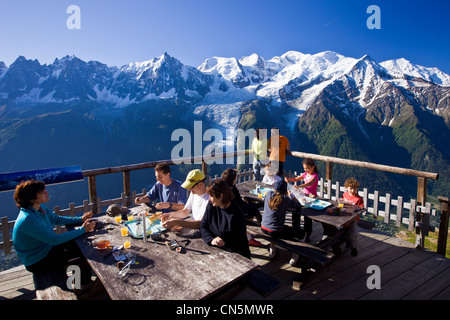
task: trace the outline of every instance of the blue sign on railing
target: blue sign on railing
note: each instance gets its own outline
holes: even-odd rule
[[[69,167],[52,168],[46,169],[42,169],[27,171],[4,173],[0,173],[0,192],[2,192],[10,190],[14,190],[16,186],[22,182],[22,181],[33,180],[43,181],[46,185],[63,183],[68,182],[83,180],[83,176],[81,166],[67,166]]]

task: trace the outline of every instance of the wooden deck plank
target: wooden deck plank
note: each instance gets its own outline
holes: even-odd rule
[[[348,283],[325,297],[329,299],[337,300],[341,299],[354,300],[359,299],[373,290],[367,287],[367,281],[370,275],[366,271],[369,266],[376,263],[379,268],[380,266],[381,285],[381,290],[384,290],[384,284],[402,273],[407,271],[418,263],[420,263],[430,257],[428,253],[424,254],[417,253],[413,254],[400,247],[393,247],[380,254],[382,256],[377,256],[361,264],[362,270],[358,270],[360,277],[352,281],[348,280]]]
[[[446,289],[450,286],[450,265],[445,270],[439,273],[411,292],[402,298],[402,300],[422,300],[433,299],[441,293],[444,293]],[[438,299],[443,300],[443,299],[448,300],[450,299],[450,292],[448,289],[446,295],[442,294]],[[436,294],[437,290],[440,293]]]
[[[404,272],[386,283],[382,286],[382,290],[373,290],[360,298],[364,300],[373,300],[382,299],[397,300],[401,299],[414,290],[417,289],[425,283],[431,280],[434,276],[443,271],[448,267],[448,263],[438,254],[434,253],[427,259]],[[422,250],[420,250],[414,254],[422,254]]]
[[[292,280],[297,278],[301,269],[293,267],[288,264],[291,254],[286,250],[280,249],[278,257],[273,261],[268,260],[268,246],[258,247],[251,247],[252,260],[261,266],[262,271],[270,275],[281,282],[281,286],[268,296],[264,297],[247,287],[232,299],[239,300],[259,300],[296,299],[300,300],[317,299],[393,299],[424,300],[428,299],[445,300],[450,299],[450,286],[448,282],[450,275],[450,260],[427,250],[410,250],[415,246],[403,240],[372,231],[358,229],[358,245],[359,253],[357,257],[351,257],[349,250],[345,250],[343,255],[320,273],[301,291],[297,291],[291,288]],[[0,272],[0,299],[17,299],[30,300],[35,299],[34,287],[31,274],[21,265],[15,268]],[[367,290],[366,282],[369,275],[366,271],[369,264],[379,265],[381,269],[381,290]],[[312,243],[319,241],[321,236],[321,225],[313,225]],[[269,244],[263,241],[263,245]]]
[[[433,297],[432,300],[450,300],[450,285],[448,285],[445,289],[440,292]]]

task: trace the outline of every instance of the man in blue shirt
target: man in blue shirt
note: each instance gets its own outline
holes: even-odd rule
[[[165,163],[156,165],[155,170],[155,176],[157,181],[150,191],[144,197],[136,197],[135,202],[137,205],[154,201],[158,199],[160,201],[155,206],[157,210],[161,210],[164,212],[174,211],[183,209],[187,199],[187,194],[185,189],[181,187],[181,182],[178,181],[171,178],[170,166]]]

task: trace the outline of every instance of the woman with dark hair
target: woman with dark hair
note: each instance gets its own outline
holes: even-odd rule
[[[276,192],[270,190],[267,192],[264,203],[264,211],[261,226],[261,231],[266,234],[272,237],[285,239],[298,240],[304,237],[305,233],[300,227],[300,213],[302,206],[296,199],[292,199],[288,196],[287,183],[283,180],[276,183],[274,187]],[[297,210],[292,213],[292,226],[286,225],[285,220],[286,212],[288,208],[293,208]],[[275,250],[271,251],[268,257],[273,258],[275,255]]]
[[[246,201],[242,198],[236,186],[237,178],[237,170],[229,168],[222,173],[221,177],[230,187],[234,195],[234,201],[236,201],[239,206],[243,209],[246,220],[251,220],[255,217],[259,224],[262,219],[261,213],[259,211],[257,205]]]
[[[261,224],[262,217],[259,211],[257,204],[251,203],[244,200],[241,196],[238,189],[235,185],[237,181],[237,170],[229,168],[223,172],[221,176],[224,181],[230,186],[234,196],[233,202],[234,201],[239,205],[244,212],[245,219],[251,221],[256,217],[257,222]],[[247,236],[249,245],[258,247],[262,246],[261,242],[254,239],[253,235],[247,233]]]
[[[68,217],[56,215],[42,204],[49,201],[48,193],[45,189],[45,183],[41,181],[28,180],[21,183],[15,189],[14,199],[20,211],[15,223],[13,231],[13,245],[19,257],[25,266],[27,270],[33,273],[39,273],[54,270],[65,270],[69,260],[83,257],[81,252],[73,240],[84,233],[93,231],[95,226],[95,222],[89,220],[92,216],[91,212],[85,214],[81,217]],[[91,269],[86,261],[81,267],[81,291],[84,292],[91,283]],[[72,231],[59,234],[57,234],[52,230],[55,225],[77,224],[82,223],[81,227]]]
[[[207,206],[202,220],[200,225],[200,229],[203,240],[209,245],[214,245],[239,254],[250,259],[250,252],[246,234],[246,227],[244,214],[241,208],[233,201],[234,195],[228,184],[220,179],[207,188],[207,192],[210,197],[210,201]]]

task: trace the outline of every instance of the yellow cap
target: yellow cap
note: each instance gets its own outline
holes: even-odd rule
[[[205,179],[205,175],[204,174],[201,170],[197,169],[190,171],[188,175],[187,176],[186,180],[182,185],[182,187],[186,189],[190,189],[196,184],[200,182]]]

